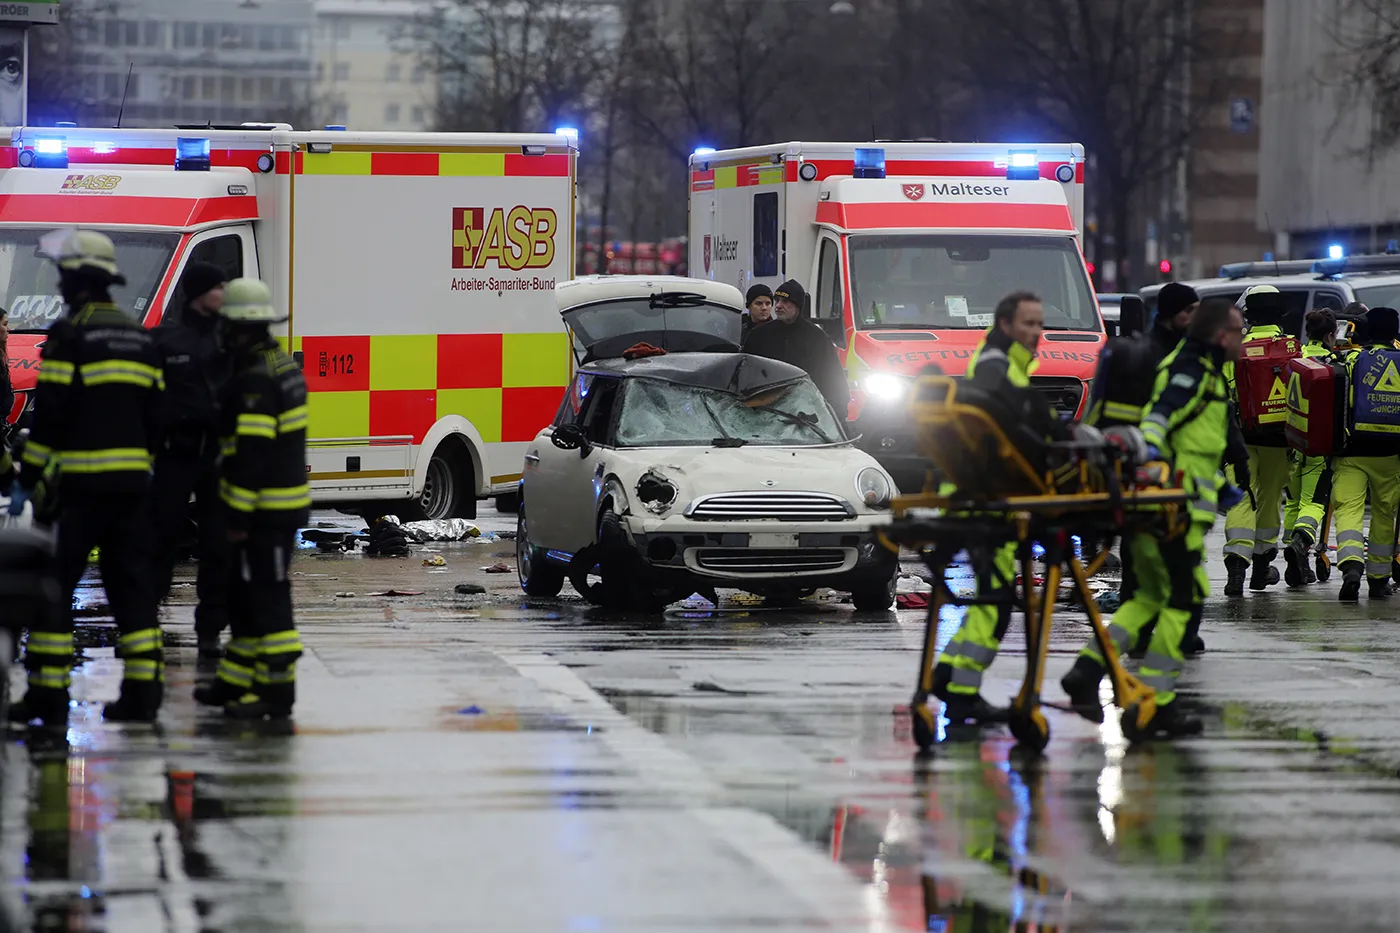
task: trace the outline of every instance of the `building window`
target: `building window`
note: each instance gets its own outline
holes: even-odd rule
[[[346,39],[350,38],[351,32],[351,24],[348,17],[344,17],[334,20],[334,37],[338,39]]]
[[[143,23],[143,44],[147,47],[163,47],[165,43],[165,34],[164,23],[157,21],[147,21]]]
[[[260,77],[259,84],[260,99],[264,101],[271,101],[275,100],[275,79],[271,77]]]
[[[241,79],[241,97],[244,102],[254,102],[256,99],[256,83],[254,78],[245,77]]]
[[[397,124],[400,118],[400,104],[396,103],[391,103],[386,106],[385,113],[385,122],[389,124]]]
[[[194,101],[196,92],[196,79],[192,76],[186,76],[181,79],[181,96],[187,101]]]
[[[321,82],[325,81],[326,72],[326,68],[324,60],[317,63],[316,74],[316,81]]]
[[[216,48],[219,46],[220,34],[219,26],[216,24],[204,24],[201,29],[201,45],[205,48]]]
[[[401,81],[401,65],[397,62],[393,62],[388,65],[386,73],[386,82],[395,83]]]
[[[233,103],[236,97],[236,92],[237,80],[232,76],[222,76],[220,79],[220,99],[222,103],[229,104]]]
[[[103,95],[109,99],[115,99],[121,94],[122,75],[115,73],[108,73],[103,76]]]
[[[334,79],[337,81],[345,81],[349,79],[350,70],[350,66],[348,62],[337,62],[334,66]]]
[[[414,67],[411,73],[411,81],[415,84],[419,84],[423,82],[425,74],[425,69],[421,64]]]
[[[112,47],[119,45],[122,24],[114,20],[109,20],[104,25],[104,41],[107,46]]]
[[[423,107],[419,106],[414,106],[411,111],[411,119],[413,124],[419,126],[423,125],[425,118],[425,112]]]
[[[277,49],[277,27],[273,25],[264,25],[259,27],[258,34],[258,49],[264,51],[272,51]]]
[[[334,125],[348,125],[348,108],[346,104],[342,103],[337,103],[332,109],[332,114],[331,123]]]
[[[299,30],[296,27],[284,26],[280,28],[280,48],[283,50],[294,51],[299,48],[298,34]]]
[[[217,79],[212,76],[203,76],[201,83],[201,97],[205,100],[213,100],[217,99]]]
[[[180,47],[193,48],[198,46],[199,42],[199,25],[194,23],[182,23],[177,25],[175,46]]]

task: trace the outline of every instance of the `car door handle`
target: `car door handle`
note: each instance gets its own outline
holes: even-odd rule
[[[535,452],[532,452],[525,454],[524,459],[526,463],[534,464],[538,464],[540,460],[540,456]]]

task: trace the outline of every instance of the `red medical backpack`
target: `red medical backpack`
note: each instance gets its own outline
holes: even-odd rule
[[[1344,365],[1325,357],[1300,358],[1289,361],[1284,371],[1287,410],[1285,432],[1288,445],[1306,456],[1327,456],[1344,446],[1348,398],[1346,369]]]
[[[1262,446],[1285,446],[1284,431],[1288,412],[1285,367],[1302,355],[1296,338],[1285,336],[1272,336],[1246,341],[1243,346],[1240,360],[1235,365],[1235,376],[1241,426],[1246,442]]]

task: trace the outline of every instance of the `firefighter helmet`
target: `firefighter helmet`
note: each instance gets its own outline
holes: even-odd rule
[[[229,321],[236,323],[252,323],[269,324],[285,321],[287,316],[279,314],[273,303],[270,288],[257,278],[235,278],[227,283],[224,290],[224,298],[220,314]]]
[[[115,284],[124,284],[125,280],[117,266],[113,241],[106,235],[93,230],[68,228],[54,231],[40,240],[40,252],[54,261],[61,270],[68,272],[95,271],[107,275]]]

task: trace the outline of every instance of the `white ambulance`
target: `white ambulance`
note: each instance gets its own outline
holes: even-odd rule
[[[515,495],[526,446],[555,415],[569,377],[572,355],[554,303],[554,285],[572,276],[577,146],[570,136],[293,131],[286,124],[203,129],[18,128],[0,152],[0,305],[10,311],[10,365],[19,397],[8,417],[18,419],[29,404],[45,330],[62,313],[54,271],[35,251],[39,237],[58,226],[78,225],[102,230],[112,238],[128,285],[113,290],[117,303],[152,328],[182,310],[181,274],[192,261],[212,262],[234,275],[261,277],[291,317],[281,332],[306,373],[310,413],[308,473],[317,505],[361,511],[389,511],[437,518],[474,515],[478,497]]]
[[[843,357],[852,388],[851,429],[906,490],[922,486],[926,466],[905,426],[904,405],[913,375],[931,365],[951,375],[960,374],[991,321],[996,302],[1013,290],[1032,290],[1045,301],[1047,331],[1033,380],[1064,418],[1081,410],[1106,335],[1081,249],[1084,208],[1084,152],[1079,144],[1004,145],[918,142],[858,143],[790,143],[726,151],[699,150],[690,158],[690,274],[736,285],[744,293],[754,282],[772,286],[796,278],[808,292],[810,317],[827,331]]]

